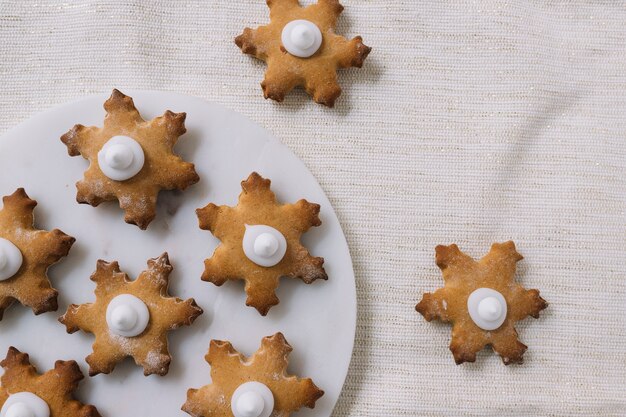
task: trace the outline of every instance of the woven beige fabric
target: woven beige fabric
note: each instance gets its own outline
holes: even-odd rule
[[[623,1],[435,0],[343,0],[346,10],[340,20],[340,32],[350,36],[360,34],[373,51],[362,70],[345,70],[339,78],[344,90],[334,110],[314,104],[303,92],[295,92],[281,106],[263,99],[260,88],[264,64],[241,54],[232,39],[245,27],[267,22],[267,9],[263,0],[177,1],[16,1],[0,1],[0,132],[40,111],[87,94],[110,91],[112,87],[169,90],[202,97],[241,112],[273,132],[310,166],[336,208],[350,245],[354,261],[360,309],[353,362],[335,416],[626,416],[626,6]],[[524,365],[506,367],[490,351],[482,353],[475,364],[456,366],[448,349],[450,326],[426,322],[413,310],[423,291],[441,286],[441,275],[434,263],[434,246],[456,242],[475,258],[484,255],[493,241],[514,240],[525,259],[519,263],[518,278],[527,288],[538,288],[551,305],[539,320],[527,319],[518,326],[522,341],[529,346]]]

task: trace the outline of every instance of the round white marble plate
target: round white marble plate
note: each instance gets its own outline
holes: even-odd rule
[[[89,280],[98,259],[119,261],[121,268],[133,278],[145,268],[147,260],[167,251],[174,268],[171,278],[170,293],[181,298],[193,297],[205,311],[193,325],[169,333],[170,350],[173,358],[168,375],[144,377],[142,370],[128,358],[109,375],[99,375],[82,381],[77,392],[78,400],[96,405],[103,417],[140,415],[155,417],[186,416],[179,408],[185,402],[187,388],[209,384],[211,367],[204,361],[210,339],[230,340],[239,352],[250,355],[258,348],[261,338],[281,330],[294,349],[290,357],[289,373],[311,377],[325,393],[313,410],[302,409],[297,416],[329,416],[339,396],[350,362],[356,324],[356,296],[354,276],[348,247],[336,215],[316,180],[296,156],[269,133],[241,115],[215,104],[173,93],[148,91],[123,91],[134,98],[135,104],[146,120],[160,115],[166,110],[187,113],[187,133],[181,137],[175,149],[184,159],[195,163],[201,181],[184,192],[161,192],[157,216],[146,232],[126,223],[117,203],[106,203],[96,208],[75,203],[75,185],[87,167],[87,161],[79,157],[69,157],[59,137],[76,123],[101,126],[105,114],[102,106],[109,94],[94,96],[60,106],[36,116],[0,137],[0,195],[8,195],[21,186],[39,203],[35,211],[37,228],[48,229],[58,228],[78,239],[68,257],[48,270],[52,283],[60,291],[58,311],[35,316],[30,310],[18,304],[11,305],[0,324],[0,358],[11,345],[29,354],[40,372],[51,368],[57,359],[76,359],[86,376],[87,366],[84,359],[91,351],[93,335],[80,332],[70,335],[57,320],[70,303],[93,302],[94,283]],[[302,240],[313,255],[324,257],[329,280],[307,285],[298,280],[283,278],[277,292],[280,302],[265,318],[246,305],[242,282],[229,282],[220,288],[200,280],[204,259],[211,256],[218,242],[210,233],[199,229],[195,209],[210,203],[234,205],[240,192],[240,182],[255,170],[272,181],[272,188],[281,202],[294,202],[301,198],[321,204],[322,225],[306,233]]]

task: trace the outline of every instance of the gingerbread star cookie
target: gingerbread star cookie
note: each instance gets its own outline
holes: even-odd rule
[[[83,180],[77,183],[77,202],[96,206],[105,201],[118,200],[120,207],[125,211],[125,221],[145,230],[155,216],[158,193],[162,190],[184,190],[189,186],[198,182],[199,178],[192,163],[185,162],[172,151],[179,137],[186,132],[185,123],[186,114],[167,111],[162,116],[146,121],[141,117],[131,98],[114,89],[111,96],[104,104],[106,114],[103,127],[88,127],[78,124],[62,136],[61,140],[67,147],[70,156],[81,156],[90,162],[89,168],[85,171]]]
[[[34,227],[34,209],[38,202],[29,198],[24,189],[20,188],[11,195],[3,197],[3,207],[0,211],[0,321],[5,310],[15,301],[31,308],[36,315],[46,312],[57,310],[57,291],[52,288],[47,273],[49,267],[57,262],[67,255],[75,239],[56,229],[49,231],[40,230]]]
[[[428,321],[435,319],[452,323],[452,337],[450,348],[457,364],[475,361],[477,352],[489,345],[502,359],[504,364],[521,363],[527,346],[520,342],[514,323],[529,316],[539,318],[539,312],[548,306],[547,302],[540,297],[537,289],[527,290],[515,281],[516,262],[524,258],[517,252],[513,241],[502,243],[494,243],[489,253],[477,261],[460,251],[457,245],[444,246],[440,245],[436,247],[436,263],[442,271],[445,285],[434,293],[425,293],[416,309]]]
[[[337,80],[337,68],[361,67],[371,48],[363,44],[360,35],[350,40],[335,33],[338,18],[344,7],[336,0],[319,0],[314,4],[305,7],[301,7],[298,0],[266,0],[270,11],[270,24],[254,29],[247,28],[234,41],[243,52],[267,62],[265,77],[261,85],[265,98],[270,98],[279,102],[295,87],[302,87],[318,103],[331,107],[342,92]]]
[[[228,280],[245,280],[245,289],[247,296],[246,305],[255,307],[261,315],[266,315],[271,307],[280,303],[275,293],[281,277],[298,278],[308,284],[318,279],[326,280],[327,276],[323,266],[324,258],[312,257],[307,250],[300,242],[300,236],[313,226],[322,225],[319,217],[320,205],[301,200],[293,204],[279,204],[270,188],[270,180],[263,178],[254,171],[241,185],[243,190],[239,197],[238,205],[234,207],[220,206],[210,203],[206,207],[196,210],[199,220],[200,229],[211,231],[221,242],[210,259],[205,260],[205,270],[201,279],[220,286]]]
[[[182,410],[194,417],[287,417],[304,406],[314,408],[316,400],[324,394],[313,382],[310,378],[301,379],[287,374],[288,356],[292,349],[281,333],[263,338],[260,349],[248,359],[235,350],[230,342],[211,340],[209,351],[205,358],[211,367],[211,384],[200,388],[188,390],[186,403],[182,406]]]
[[[35,417],[101,417],[95,407],[91,405],[85,405],[73,398],[73,393],[78,387],[79,382],[84,378],[80,369],[75,361],[56,361],[54,368],[42,374],[38,373],[34,366],[30,364],[28,354],[22,353],[14,347],[10,347],[6,357],[0,364],[4,369],[4,373],[0,379],[0,415],[8,417],[28,416]]]
[[[72,304],[59,320],[66,326],[68,333],[74,333],[79,329],[96,335],[92,353],[86,358],[91,376],[101,373],[108,374],[114,369],[115,365],[126,357],[132,357],[137,365],[142,366],[146,376],[152,374],[165,375],[168,371],[171,358],[168,349],[167,332],[183,325],[191,325],[202,312],[193,299],[183,300],[168,295],[169,274],[173,271],[166,252],[159,257],[148,261],[148,269],[141,273],[136,280],[131,281],[125,273],[121,272],[117,262],[109,263],[101,260],[97,261],[97,269],[91,277],[96,284],[96,302],[79,305]]]

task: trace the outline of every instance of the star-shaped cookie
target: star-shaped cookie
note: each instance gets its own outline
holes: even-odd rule
[[[363,44],[360,35],[350,40],[335,33],[338,18],[344,7],[336,0],[319,0],[314,4],[304,7],[300,5],[298,0],[266,0],[270,11],[270,24],[255,29],[247,28],[234,40],[243,52],[266,62],[267,66],[265,77],[261,85],[265,98],[270,98],[279,102],[295,87],[302,87],[316,102],[332,107],[341,93],[341,89],[337,81],[337,68],[361,67],[371,48]],[[317,48],[312,55],[305,57],[288,52],[291,46],[284,44],[298,34],[305,39],[299,41],[296,37],[296,45],[304,46],[310,49],[312,43],[316,43]],[[290,29],[293,25],[288,27],[290,22],[307,22],[293,33]]]
[[[546,308],[548,304],[539,295],[539,290],[525,290],[515,279],[516,263],[523,258],[517,251],[513,242],[509,241],[504,243],[494,243],[489,253],[477,261],[460,251],[457,245],[444,246],[440,245],[436,247],[436,263],[442,271],[445,285],[434,293],[425,293],[416,309],[428,321],[435,319],[452,323],[452,337],[450,348],[457,364],[475,361],[477,352],[490,345],[496,353],[501,356],[504,364],[520,363],[527,346],[520,342],[514,323],[529,316],[538,318],[540,311]],[[488,300],[474,308],[472,300],[481,301]],[[501,305],[498,304],[498,299],[502,300]]]
[[[38,202],[29,198],[24,189],[20,188],[11,195],[3,197],[3,207],[0,211],[0,240],[4,241],[0,248],[0,272],[14,265],[16,272],[9,277],[3,276],[4,280],[0,280],[0,320],[6,308],[16,301],[31,308],[36,315],[57,309],[57,291],[52,288],[47,273],[48,268],[66,256],[75,241],[73,237],[69,236],[57,229],[50,231],[40,230],[34,227],[34,209]],[[9,255],[11,251],[16,251],[18,260],[21,252],[21,264],[10,265]]]
[[[194,417],[232,417],[231,402],[234,392],[243,384],[253,381],[263,384],[270,390],[274,400],[272,417],[287,417],[302,407],[314,408],[316,402],[324,393],[313,382],[310,378],[303,379],[287,374],[288,356],[292,349],[281,333],[263,338],[259,350],[248,359],[234,349],[230,342],[214,340],[210,341],[209,353],[204,357],[211,367],[211,377],[212,383],[198,389],[189,389],[187,393],[187,400],[181,409]]]
[[[237,207],[219,206],[212,203],[196,211],[199,219],[199,228],[211,231],[221,242],[210,259],[205,260],[205,270],[201,279],[220,286],[228,280],[245,280],[245,289],[247,296],[246,305],[255,307],[261,315],[266,315],[271,307],[280,303],[275,293],[281,277],[298,278],[308,284],[318,279],[328,279],[323,267],[323,258],[311,256],[308,251],[300,242],[301,235],[313,226],[322,225],[319,216],[320,206],[301,199],[294,204],[279,204],[270,188],[271,181],[254,172],[241,184],[242,188]],[[247,234],[258,225],[268,226],[285,238],[284,256],[273,266],[262,266],[252,261],[245,252],[243,243]]]
[[[38,373],[34,366],[30,364],[28,354],[22,353],[14,347],[10,347],[6,357],[0,364],[4,369],[4,373],[0,379],[0,409],[4,406],[8,416],[7,407],[11,394],[22,393],[34,394],[46,403],[50,413],[50,417],[101,417],[95,406],[83,404],[73,398],[73,393],[78,387],[79,383],[84,377],[75,361],[56,361],[54,368],[42,374]],[[18,404],[14,415],[19,415],[17,409],[21,408]]]
[[[185,123],[186,114],[167,111],[161,116],[148,121],[144,120],[136,108],[133,99],[114,89],[112,94],[104,105],[106,112],[103,127],[88,127],[78,124],[61,137],[61,141],[66,145],[70,156],[81,156],[91,162],[82,180],[77,183],[77,202],[96,206],[105,201],[118,200],[120,207],[125,211],[125,221],[145,230],[155,216],[158,193],[162,190],[182,190],[200,181],[193,164],[184,161],[172,151],[179,137],[186,132]],[[135,174],[124,180],[113,179],[104,173],[112,170],[117,174],[136,167],[132,164],[137,164]],[[118,145],[113,153],[103,156],[101,152],[105,146],[111,144]],[[117,170],[100,165],[105,164],[113,164]],[[135,148],[128,146],[128,142],[135,143]],[[129,149],[135,149],[134,155]]]
[[[168,371],[171,358],[168,349],[167,332],[183,325],[191,325],[202,312],[193,299],[183,300],[168,295],[169,276],[172,270],[167,253],[163,253],[160,257],[148,261],[148,269],[142,272],[136,280],[131,281],[125,273],[121,272],[117,262],[98,261],[96,270],[90,278],[96,283],[96,302],[79,305],[72,304],[59,320],[66,326],[68,333],[73,333],[79,330],[95,334],[93,353],[86,358],[91,376],[101,373],[108,374],[114,369],[115,365],[126,357],[132,357],[137,365],[142,366],[146,376],[152,374],[165,375]],[[108,324],[111,303],[116,297],[130,295],[137,298],[148,308],[149,320],[139,335],[127,337],[114,332]]]

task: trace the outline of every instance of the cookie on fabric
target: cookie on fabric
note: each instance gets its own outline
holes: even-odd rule
[[[77,202],[96,206],[105,201],[117,200],[125,215],[125,221],[145,230],[156,214],[157,197],[161,190],[182,190],[200,181],[193,164],[185,161],[172,151],[179,137],[186,132],[185,123],[186,114],[167,111],[161,116],[148,121],[144,120],[136,108],[133,99],[114,89],[111,96],[104,104],[106,114],[103,127],[88,127],[78,124],[61,137],[61,141],[66,145],[70,156],[81,156],[91,162],[82,180],[77,183]]]
[[[308,284],[318,279],[326,280],[327,276],[323,266],[324,258],[311,256],[306,248],[300,242],[301,235],[312,227],[322,225],[319,216],[320,206],[302,199],[294,204],[279,204],[270,188],[271,181],[254,172],[241,185],[242,189],[237,206],[218,206],[212,203],[203,208],[196,210],[200,228],[209,231],[222,242],[210,258],[205,261],[205,269],[201,279],[220,286],[229,280],[244,280],[247,297],[246,305],[254,307],[265,317],[271,307],[280,302],[275,293],[281,277],[298,278]]]
[[[539,291],[535,289],[527,290],[515,281],[516,263],[524,258],[517,252],[513,241],[502,243],[494,243],[489,253],[477,261],[460,251],[457,245],[444,246],[440,245],[436,247],[436,262],[443,274],[444,286],[433,293],[425,293],[416,309],[428,321],[435,319],[452,323],[452,337],[450,348],[457,364],[475,361],[477,352],[489,345],[501,357],[504,364],[521,363],[527,346],[520,342],[514,324],[528,316],[538,318],[540,311],[548,306],[547,302],[539,296]]]
[[[35,200],[30,199],[23,188],[19,188],[12,195],[3,197],[3,207],[0,211],[0,321],[5,310],[15,301],[31,308],[36,315],[46,312],[57,310],[57,298],[58,292],[52,287],[47,274],[49,267],[67,256],[75,240],[58,229],[50,231],[40,230],[34,227],[34,209],[37,204]]]
[[[75,361],[56,361],[54,368],[40,375],[34,366],[30,364],[28,354],[22,353],[14,347],[10,347],[5,359],[0,362],[0,366],[4,368],[4,373],[0,379],[0,415],[4,416],[63,417],[101,417],[95,407],[91,405],[85,405],[73,398],[73,392],[78,388],[78,384],[84,377],[80,369]]]
[[[211,367],[210,375],[212,383],[198,389],[188,389],[187,400],[181,409],[194,417],[263,417],[276,416],[285,417],[305,406],[311,409],[315,407],[315,403],[324,393],[313,382],[310,378],[300,378],[287,374],[288,356],[292,349],[280,332],[262,339],[261,346],[251,357],[247,358],[234,349],[229,341],[212,340],[205,359]]]
[[[319,0],[314,4],[304,7],[300,5],[298,0],[266,0],[270,11],[270,24],[255,29],[247,28],[235,40],[236,45],[244,52],[266,62],[267,69],[261,86],[265,97],[282,102],[286,94],[296,87],[302,87],[318,103],[331,107],[342,92],[337,80],[337,69],[355,67],[360,68],[372,49],[364,44],[360,35],[350,40],[335,33],[338,18],[344,7],[336,0]]]
[[[96,283],[96,302],[78,305],[72,304],[59,321],[65,325],[69,334],[80,330],[95,334],[93,353],[86,358],[91,376],[101,373],[107,374],[111,372],[117,363],[127,357],[132,357],[137,365],[142,366],[146,376],[153,374],[163,375],[167,374],[171,358],[168,348],[167,332],[178,328],[183,325],[191,325],[203,311],[196,304],[194,299],[182,300],[168,294],[169,275],[173,270],[166,252],[159,257],[148,261],[148,269],[142,272],[136,280],[131,281],[125,273],[120,271],[118,262],[97,261],[97,269],[90,278]]]

